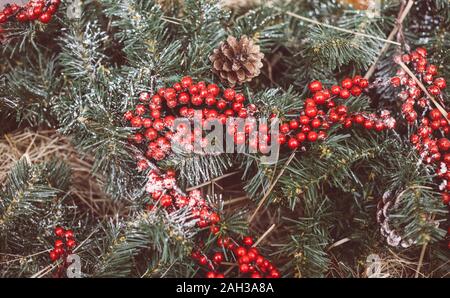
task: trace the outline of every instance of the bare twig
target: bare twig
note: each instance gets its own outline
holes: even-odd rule
[[[396,24],[393,29],[390,33],[387,39],[388,40],[393,40],[395,36],[401,27],[404,20],[412,7],[414,3],[414,0],[409,0],[405,7],[403,7],[400,9],[398,17],[396,21]],[[377,58],[373,64],[371,66],[363,78],[368,79],[373,75],[374,71],[375,73],[376,65],[383,54],[385,52],[386,52],[390,45],[390,43],[385,43],[380,52]]]
[[[318,25],[329,28],[339,31],[345,32],[347,33],[365,37],[382,41],[386,43],[394,44],[398,46],[402,45],[401,44],[397,42],[390,40],[385,39],[375,36],[364,33],[354,31],[338,27],[320,22],[303,16],[301,16],[292,12],[284,12],[288,15],[302,20],[306,22],[312,23]],[[278,7],[276,9],[281,11]]]
[[[422,266],[424,257],[428,242],[427,242],[423,244],[419,259],[419,260],[416,271],[415,276],[415,278],[418,278],[420,273],[420,270]]]
[[[262,234],[264,235],[261,235],[259,239],[254,243],[252,247],[256,247],[258,245],[265,239],[270,232],[272,232],[275,227],[275,224],[272,224],[267,231]]]
[[[239,171],[233,171],[235,172],[228,173],[216,178],[210,180],[196,186],[191,187],[186,189],[187,192],[193,190],[209,185],[214,182],[216,182],[223,179],[233,175],[239,173]]]

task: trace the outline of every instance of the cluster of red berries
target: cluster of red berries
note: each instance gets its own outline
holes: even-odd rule
[[[345,100],[352,96],[358,96],[362,94],[363,90],[369,86],[369,82],[360,76],[356,76],[352,78],[347,78],[342,81],[340,86],[335,85],[328,89],[324,89],[321,82],[317,81],[311,82],[308,87],[313,94],[311,98],[305,99],[304,108],[300,113],[299,119],[293,119],[280,125],[280,134],[278,140],[280,144],[287,144],[290,149],[297,149],[304,141],[314,142],[317,140],[325,139],[327,135],[326,131],[329,130],[332,125],[340,123],[349,129],[353,123],[359,124],[369,130],[373,129],[377,131],[381,131],[387,128],[393,128],[395,125],[395,120],[390,116],[389,112],[384,111],[380,117],[374,114],[369,114],[361,113],[349,114],[346,104],[337,104],[336,100],[341,99]]]
[[[172,170],[167,170],[165,174],[161,174],[154,170],[150,170],[147,176],[148,178],[146,186],[146,190],[150,197],[150,202],[147,206],[147,210],[152,210],[156,206],[160,206],[170,212],[183,208],[188,208],[194,219],[198,220],[196,223],[199,228],[203,228],[217,224],[220,220],[220,216],[209,207],[205,199],[201,195],[200,190],[193,190],[185,195],[179,190],[176,184],[175,172]],[[149,167],[149,162],[143,158],[138,161],[138,168],[143,171]]]
[[[169,212],[173,212],[182,208],[188,208],[188,209],[199,228],[205,228],[209,227],[209,233],[216,235],[220,232],[219,226],[221,218],[202,196],[200,190],[192,190],[188,194],[184,194],[177,186],[176,181],[176,173],[172,170],[167,170],[165,174],[155,169],[148,169],[153,165],[144,157],[138,158],[137,166],[140,171],[149,170],[147,174],[148,180],[146,186],[146,191],[150,196],[150,202],[147,206],[147,210],[151,211],[157,206],[164,208]],[[252,247],[247,250],[245,247],[238,247],[236,241],[231,238],[224,239],[219,237],[218,240],[219,247],[228,249],[239,258],[233,257],[238,261],[240,274],[244,274],[248,273],[251,277],[279,277],[279,273],[269,261],[262,257],[257,249]],[[211,262],[201,250],[203,246],[200,239],[197,251],[192,252],[192,257],[199,262],[200,265],[208,265],[212,271],[207,273],[207,277],[224,277],[224,274],[217,271],[218,267],[224,258],[223,254],[219,252],[215,253]],[[246,246],[253,246],[253,241],[251,237],[244,237],[243,242]]]
[[[403,90],[399,94],[399,98],[404,101],[402,108],[402,112],[408,122],[412,123],[417,119],[418,114],[415,108],[416,104],[419,108],[424,109],[430,106],[429,100],[425,97],[416,81],[407,74],[403,69],[399,69],[396,76],[391,79],[391,84],[395,87],[404,86]],[[441,97],[441,92],[446,86],[446,82],[444,78],[440,77],[435,77],[437,74],[437,65],[429,64],[426,58],[428,52],[423,48],[419,48],[409,54],[405,54],[397,59],[401,59],[406,64],[411,64],[413,69],[416,73],[418,78],[423,84],[431,95]],[[436,123],[435,123],[434,127],[439,128]]]
[[[11,20],[16,20],[22,22],[38,20],[43,23],[48,23],[56,12],[60,4],[61,0],[31,0],[23,6],[20,6],[16,4],[7,4],[0,13],[0,24],[5,23]]]
[[[199,148],[204,148],[208,142],[201,128],[209,122],[215,122],[227,125],[226,132],[234,138],[235,144],[242,145],[248,140],[249,148],[255,151],[259,148],[260,152],[267,152],[267,145],[271,138],[268,125],[263,123],[259,125],[257,134],[257,124],[255,118],[248,118],[257,114],[257,107],[253,104],[245,105],[246,97],[230,87],[221,93],[221,89],[215,84],[207,84],[203,82],[194,83],[191,77],[186,77],[169,88],[160,88],[152,97],[149,92],[144,92],[139,95],[140,102],[133,111],[127,111],[124,116],[131,126],[139,130],[130,137],[130,141],[145,146],[147,158],[158,161],[163,160],[172,150],[172,144],[176,144],[189,152],[195,148],[193,144],[199,144]],[[306,99],[304,108],[297,119],[293,119],[280,125],[277,137],[280,145],[286,144],[290,149],[296,149],[305,141],[314,142],[325,138],[327,130],[334,124],[342,124],[349,129],[353,123],[359,124],[366,128],[381,131],[395,126],[395,121],[386,110],[379,117],[374,114],[359,113],[349,114],[347,108],[344,104],[338,105],[336,99],[347,99],[351,96],[359,96],[369,84],[367,80],[359,76],[343,79],[340,87],[336,85],[324,90],[320,81],[314,81],[308,86],[314,96]],[[201,122],[200,128],[194,126],[193,131],[187,129],[186,123],[174,123],[178,116]],[[238,123],[228,121],[231,117],[246,119],[244,131],[238,131]]]
[[[402,113],[407,121],[412,124],[417,121],[417,128],[410,138],[411,142],[419,153],[423,162],[435,165],[435,170],[440,181],[439,189],[441,193],[442,202],[446,205],[450,205],[450,141],[448,137],[450,130],[449,120],[444,116],[438,108],[433,108],[429,100],[425,96],[415,80],[406,73],[403,69],[399,69],[395,77],[391,78],[390,83],[395,87],[402,87],[399,97],[403,102],[402,109]],[[427,50],[424,48],[418,48],[409,54],[405,54],[397,58],[406,64],[409,64],[415,73],[416,78],[426,87],[428,92],[433,95],[439,104],[443,105],[442,90],[446,88],[446,80],[441,77],[437,77],[438,73],[438,67],[432,64],[428,64],[427,58]],[[448,246],[450,250],[450,240]]]
[[[246,118],[256,112],[256,106],[252,104],[244,106],[245,96],[230,88],[223,91],[215,84],[207,84],[202,81],[195,84],[191,77],[182,77],[181,81],[168,88],[159,88],[156,94],[152,95],[148,92],[142,92],[139,96],[140,103],[135,107],[134,111],[127,111],[124,116],[131,126],[140,129],[129,139],[134,142],[147,145],[145,157],[158,161],[164,159],[171,151],[171,140],[178,137],[180,142],[192,149],[195,142],[204,144],[205,140],[201,129],[194,129],[190,136],[186,138],[186,127],[181,124],[174,127],[176,116],[201,121],[202,127],[208,121],[218,121],[225,125],[228,118],[233,117]],[[179,136],[183,136],[183,142]]]
[[[239,245],[237,242],[230,238],[222,238],[220,237],[217,239],[218,251],[214,252],[211,257],[209,257],[200,251],[197,250],[192,252],[192,257],[202,266],[206,266],[208,271],[206,275],[207,278],[224,278],[225,274],[220,271],[222,263],[224,260],[237,262],[239,273],[241,277],[260,278],[280,278],[280,273],[272,263],[261,255],[258,249],[254,245],[253,239],[249,236],[245,236],[242,241],[243,245]],[[227,251],[231,253],[227,255],[222,252]]]
[[[71,252],[76,245],[76,242],[74,238],[74,232],[70,229],[65,230],[63,227],[56,227],[54,232],[58,239],[56,239],[54,245],[54,249],[51,250],[49,254],[51,261],[53,262],[61,258],[65,260],[67,256],[71,254]]]
[[[436,165],[436,172],[441,181],[440,189],[442,191],[442,200],[445,205],[450,204],[450,172],[448,169],[450,166],[450,141],[447,137],[450,131],[449,121],[442,114],[437,108],[433,108],[430,100],[426,98],[416,81],[412,78],[401,68],[395,77],[391,78],[391,84],[395,87],[402,87],[402,91],[398,95],[403,102],[402,109],[402,113],[407,121],[411,123],[417,122],[417,130],[411,135],[410,140],[418,151],[423,161],[427,163]],[[423,48],[419,48],[409,54],[405,54],[398,58],[402,60],[405,64],[410,64],[416,76],[423,84],[432,95],[436,96],[437,100],[442,103],[441,92],[446,86],[445,78],[437,77],[437,66],[428,63],[427,58],[427,51]],[[420,119],[417,115],[421,115]]]

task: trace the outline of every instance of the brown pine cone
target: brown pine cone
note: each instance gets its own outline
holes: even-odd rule
[[[222,80],[227,82],[231,86],[251,81],[252,79],[260,74],[260,70],[263,66],[262,61],[264,54],[260,52],[260,47],[254,43],[254,41],[243,35],[239,41],[234,36],[229,36],[226,41],[221,43],[218,48],[214,49],[213,53],[209,58],[213,65],[212,71],[216,74],[219,75]]]

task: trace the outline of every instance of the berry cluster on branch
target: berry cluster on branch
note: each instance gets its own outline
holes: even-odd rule
[[[15,4],[7,4],[0,13],[0,24],[5,23],[9,21],[14,21],[23,22],[39,20],[42,23],[49,23],[56,12],[60,4],[61,0],[30,0],[28,3],[22,6]]]
[[[149,202],[146,209],[151,212],[155,208],[164,208],[170,213],[183,209],[188,211],[190,216],[192,217],[200,231],[205,228],[210,228],[199,235],[198,244],[193,250],[191,255],[193,259],[197,261],[200,266],[206,267],[207,272],[205,277],[214,278],[218,278],[225,277],[225,272],[220,272],[219,268],[225,257],[219,250],[226,249],[232,254],[227,257],[228,260],[236,260],[239,264],[239,270],[240,276],[245,276],[256,278],[265,276],[275,278],[280,277],[279,271],[265,258],[261,255],[257,248],[253,247],[248,249],[238,244],[237,240],[231,237],[223,238],[217,235],[220,231],[221,218],[218,212],[208,202],[201,194],[200,190],[193,190],[186,194],[177,187],[176,180],[176,173],[172,170],[168,170],[163,174],[150,163],[145,157],[141,157],[138,162],[138,167],[141,171],[148,170],[147,177],[146,191],[149,195]],[[218,236],[217,241],[219,248],[210,259],[204,251],[203,253],[204,245],[203,238],[206,232],[213,236]],[[250,246],[254,243],[251,237],[247,236],[243,238],[243,242],[246,246]]]
[[[330,129],[332,125],[341,124],[346,128],[350,128],[353,123],[359,124],[368,130],[374,129],[377,131],[381,131],[387,128],[391,129],[395,127],[395,121],[390,115],[389,111],[383,111],[380,116],[361,112],[352,114],[348,112],[348,108],[344,102],[338,105],[337,100],[346,100],[353,96],[357,97],[369,86],[369,82],[360,76],[356,76],[353,78],[347,78],[343,80],[340,86],[334,85],[329,89],[324,89],[321,82],[317,81],[311,82],[308,87],[314,96],[305,100],[303,111],[300,111],[300,115],[298,119],[293,119],[286,123],[280,124],[280,135],[278,140],[280,144],[286,144],[291,149],[297,149],[304,141],[312,142],[325,139],[327,135],[326,131]]]
[[[391,78],[390,83],[395,87],[401,87],[398,97],[403,101],[401,112],[410,125],[417,124],[413,133],[410,137],[410,141],[418,152],[421,158],[421,162],[434,165],[436,175],[440,182],[439,188],[443,204],[450,205],[450,141],[448,137],[450,132],[449,118],[443,112],[444,103],[442,92],[446,87],[446,80],[442,77],[438,77],[438,66],[428,63],[427,58],[427,50],[424,48],[417,48],[416,50],[396,58],[411,67],[415,78],[402,68],[398,70],[396,76]],[[430,94],[434,96],[437,101],[431,102],[426,93],[421,89],[419,84],[422,84]],[[450,240],[447,245],[450,249]]]
[[[64,229],[63,227],[57,226],[54,231],[54,233],[57,238],[54,243],[54,248],[49,252],[49,256],[52,262],[56,262],[56,261],[61,259],[62,263],[58,266],[58,270],[55,273],[55,277],[61,277],[65,268],[68,266],[67,257],[72,254],[72,252],[76,245],[76,243],[73,230],[69,229]]]
[[[447,170],[450,164],[450,141],[447,137],[450,131],[449,121],[438,108],[434,107],[419,86],[415,79],[409,76],[403,69],[399,69],[396,76],[391,79],[391,84],[395,87],[403,87],[397,96],[403,101],[402,108],[402,113],[408,123],[412,124],[417,121],[417,128],[414,133],[410,136],[410,140],[422,158],[423,162],[436,165],[436,172],[442,181],[441,187],[442,193],[442,197],[444,204],[449,204],[450,200],[450,184],[448,183],[450,176],[450,171]],[[437,67],[432,64],[428,64],[427,58],[427,51],[423,48],[419,48],[409,54],[404,54],[401,58],[404,63],[411,65],[417,79],[426,87],[430,94],[437,96],[438,101],[443,104],[441,91],[446,87],[446,83],[445,79],[441,77],[437,77]]]

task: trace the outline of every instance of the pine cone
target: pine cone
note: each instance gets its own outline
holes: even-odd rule
[[[213,65],[213,72],[220,76],[221,79],[228,82],[230,86],[250,81],[255,77],[259,75],[261,67],[263,66],[262,61],[264,54],[260,52],[260,47],[254,44],[254,41],[250,39],[246,36],[242,36],[239,42],[234,36],[229,36],[226,41],[221,43],[219,47],[215,49],[213,53],[209,58]]]

